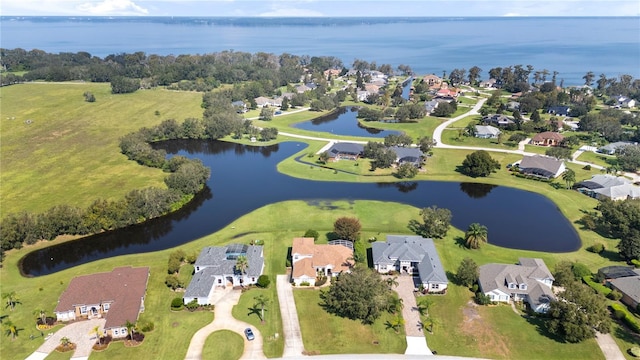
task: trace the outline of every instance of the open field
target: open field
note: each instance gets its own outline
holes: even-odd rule
[[[394,330],[386,328],[385,323],[392,320],[395,315],[385,313],[371,325],[363,325],[360,321],[343,318],[328,313],[320,306],[320,290],[304,289],[295,289],[294,294],[305,350],[314,354],[328,354],[345,353],[350,354],[383,353],[404,353],[406,346],[406,341],[403,327],[397,335]]]
[[[2,147],[0,158],[2,170],[0,174],[2,205],[2,214],[23,211],[43,211],[54,205],[65,204],[85,207],[98,198],[117,199],[132,190],[150,186],[165,187],[163,180],[166,175],[160,170],[139,166],[120,153],[119,138],[142,127],[155,125],[165,119],[174,118],[181,122],[188,117],[202,117],[201,93],[167,91],[162,89],[142,90],[132,94],[111,95],[109,84],[83,83],[50,84],[35,83],[17,85],[0,88],[0,97],[2,104],[2,116],[0,120],[0,140]],[[97,99],[94,103],[85,102],[83,96],[84,91],[91,91]],[[159,110],[160,116],[154,114]]]

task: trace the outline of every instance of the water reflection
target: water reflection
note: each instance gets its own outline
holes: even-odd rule
[[[402,133],[398,131],[378,129],[367,127],[359,122],[357,118],[358,111],[358,107],[355,106],[343,107],[337,109],[326,115],[307,121],[292,125],[296,128],[318,132],[326,132],[338,135],[353,136],[358,136],[382,138],[388,135],[393,134],[398,134]]]
[[[178,140],[154,144],[155,147],[165,149],[168,153],[198,158],[213,171],[205,189],[193,201],[178,212],[141,224],[56,245],[27,254],[20,263],[23,273],[35,276],[48,274],[88,262],[115,256],[155,251],[174,247],[217,231],[241,216],[265,205],[288,200],[302,200],[311,204],[318,203],[320,208],[330,208],[335,200],[349,201],[368,200],[403,203],[420,208],[431,206],[450,209],[453,215],[452,226],[465,229],[470,223],[477,222],[488,227],[492,244],[517,249],[557,252],[575,251],[581,244],[573,227],[551,201],[538,194],[511,188],[482,184],[446,182],[410,181],[395,183],[348,183],[312,181],[290,177],[277,172],[277,164],[302,149],[302,143],[289,142],[268,146],[248,146],[216,141]],[[545,226],[545,233],[521,230],[531,228],[532,222]],[[255,229],[248,228],[238,232],[250,232]]]

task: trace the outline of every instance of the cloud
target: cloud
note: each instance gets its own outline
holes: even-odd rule
[[[141,7],[130,0],[104,0],[100,2],[88,2],[77,5],[77,9],[85,13],[92,15],[146,15],[150,12],[145,8]]]

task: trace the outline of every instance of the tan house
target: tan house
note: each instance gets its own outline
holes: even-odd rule
[[[559,146],[562,141],[564,140],[564,136],[556,132],[547,131],[547,132],[538,133],[532,138],[531,143],[532,145],[545,146]]]
[[[59,298],[58,304],[54,310],[58,321],[72,321],[82,319],[105,318],[105,333],[115,338],[124,337],[128,334],[126,326],[127,321],[135,324],[140,313],[144,311],[144,301],[149,275],[149,267],[134,268],[129,266],[116,268],[109,272],[86,275],[73,278],[66,289]]]
[[[338,240],[330,241],[329,244],[315,244],[314,238],[303,238],[293,238],[292,255],[292,281],[297,287],[303,283],[307,283],[311,286],[315,285],[316,277],[320,274],[329,277],[334,277],[343,272],[349,272],[354,263],[352,259],[353,255],[353,245],[350,241],[344,240]]]
[[[442,78],[441,78],[434,74],[430,74],[423,77],[422,81],[427,84],[429,85],[429,87],[437,85],[440,85],[442,82]]]

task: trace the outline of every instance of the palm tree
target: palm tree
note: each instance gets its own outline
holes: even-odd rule
[[[24,329],[20,329],[14,324],[10,321],[6,321],[4,324],[5,328],[5,332],[6,336],[11,336],[13,342],[19,334],[19,332]]]
[[[397,280],[397,277],[387,277],[385,281],[389,288],[391,289],[398,286],[399,284]]]
[[[424,316],[428,314],[428,311],[431,305],[432,305],[432,301],[428,298],[424,298],[419,302],[417,304],[416,310],[421,314],[419,315]]]
[[[33,315],[36,315],[40,320],[43,325],[47,324],[46,323],[46,311],[42,309],[37,309],[39,310],[34,310]]]
[[[101,345],[101,341],[104,334],[103,333],[99,326],[95,326],[91,331],[90,334],[95,334],[98,340],[98,344]]]
[[[486,226],[481,225],[478,223],[472,223],[469,227],[465,235],[465,240],[466,244],[469,248],[476,249],[480,248],[480,243],[488,241],[488,231]]]
[[[6,307],[10,308],[11,311],[13,311],[16,305],[21,303],[18,298],[15,292],[16,291],[12,291],[8,293],[5,293],[2,295],[3,299],[6,299]]]
[[[255,306],[260,307],[261,311],[260,315],[261,323],[265,322],[264,318],[264,314],[265,306],[269,304],[270,300],[265,295],[261,294],[261,295],[254,297],[254,299],[256,302]]]
[[[389,299],[388,304],[389,311],[393,312],[395,314],[399,311],[404,307],[403,303],[403,299],[395,296],[391,296]]]
[[[135,327],[136,329],[136,325],[135,323],[128,320],[127,320],[125,324],[125,328],[126,327],[128,332],[129,332],[130,338],[133,342],[133,338]]]
[[[432,317],[429,317],[427,320],[427,324],[429,328],[428,332],[429,331],[432,335],[433,334],[434,328],[441,323],[436,319]]]
[[[396,316],[395,318],[390,321],[387,322],[387,328],[391,328],[392,329],[397,333],[399,333],[399,330],[405,323],[404,319],[400,316]]]
[[[241,276],[240,279],[241,284],[243,281],[242,274],[243,276],[246,272],[246,271],[249,266],[247,257],[243,255],[241,255],[237,257],[235,266],[236,270],[240,273]]]
[[[68,347],[71,343],[70,339],[67,337],[63,337],[60,339],[60,343],[64,348]]]
[[[562,178],[566,183],[567,189],[570,189],[573,184],[574,184],[576,179],[575,176],[575,172],[571,169],[566,169],[563,174],[562,177]]]

